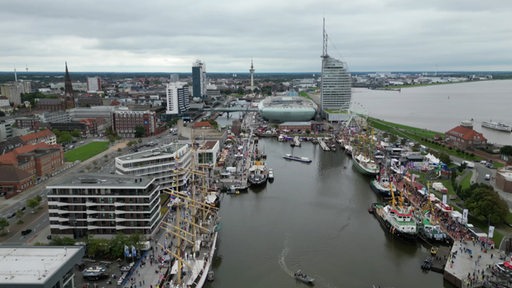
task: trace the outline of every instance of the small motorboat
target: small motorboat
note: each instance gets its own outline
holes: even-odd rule
[[[213,281],[214,279],[214,271],[209,271],[207,275],[207,280],[209,281]]]
[[[303,282],[309,285],[313,285],[314,283],[314,278],[311,277],[306,274],[299,269],[294,273],[294,277],[298,280]]]

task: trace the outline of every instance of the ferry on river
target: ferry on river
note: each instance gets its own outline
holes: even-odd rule
[[[285,159],[295,161],[306,163],[310,163],[313,161],[307,157],[297,156],[290,154],[286,154],[282,157]]]
[[[508,132],[512,132],[512,126],[500,122],[490,121],[483,121],[481,125],[482,127],[491,129],[499,131]]]

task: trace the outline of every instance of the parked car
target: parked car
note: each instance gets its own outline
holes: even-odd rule
[[[32,231],[32,229],[25,229],[27,230],[22,230],[21,233],[22,236],[25,236],[31,233]]]

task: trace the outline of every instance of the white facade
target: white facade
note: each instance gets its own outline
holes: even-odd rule
[[[351,95],[351,78],[346,69],[346,65],[341,61],[326,55],[327,56],[323,56],[322,65],[321,90],[321,110],[324,111],[332,110],[339,111],[346,111],[350,109]]]
[[[14,119],[8,119],[4,120],[1,120],[0,123],[0,142],[4,141],[12,137],[13,137],[13,128],[12,126],[14,125],[15,121]]]
[[[160,189],[175,187],[177,182],[180,187],[184,185],[190,177],[189,172],[193,158],[191,147],[187,144],[173,143],[152,149],[116,157],[115,162],[116,173],[122,175],[141,176],[154,178],[156,184],[160,186]]]
[[[90,235],[107,238],[114,237],[117,233],[130,234],[138,233],[147,237],[151,237],[157,229],[161,217],[160,208],[160,198],[159,187],[152,178],[115,175],[85,174],[72,174],[64,177],[57,185],[47,186],[49,191],[47,196],[48,200],[50,227],[52,235],[59,235],[80,238]]]
[[[95,93],[99,91],[101,91],[101,81],[99,77],[87,77],[87,91],[90,93]]]
[[[166,114],[171,114],[176,115],[179,113],[178,104],[178,87],[177,83],[168,83],[166,89],[166,101],[167,103]]]

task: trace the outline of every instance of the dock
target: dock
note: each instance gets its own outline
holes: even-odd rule
[[[318,141],[321,147],[324,151],[330,151],[330,149],[327,144],[326,144],[322,138],[318,138]]]

